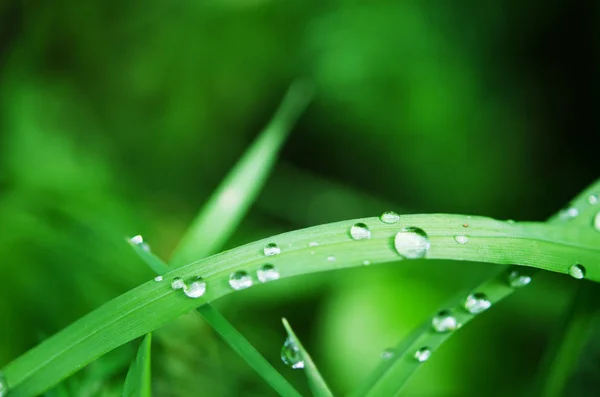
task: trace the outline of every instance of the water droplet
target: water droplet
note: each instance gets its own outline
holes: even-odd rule
[[[272,256],[277,255],[281,253],[281,249],[279,247],[276,243],[268,243],[264,248],[264,255],[267,256]]]
[[[8,385],[5,377],[1,371],[0,374],[0,397],[4,397],[8,395]]]
[[[395,356],[395,352],[393,349],[389,348],[388,348],[384,350],[381,355],[381,358],[386,360],[390,359]]]
[[[319,245],[319,243],[317,242],[311,242],[307,245],[310,247],[315,247]]]
[[[137,235],[129,239],[132,244],[138,245],[143,243],[143,237],[141,235]]]
[[[260,267],[257,271],[257,277],[260,282],[265,283],[269,281],[275,280],[279,279],[280,275],[274,265],[270,264],[264,264],[264,265]]]
[[[594,220],[594,228],[598,231],[600,231],[600,212],[599,212],[595,215]]]
[[[583,265],[579,264],[575,264],[569,267],[568,273],[574,278],[578,279],[582,279],[585,277],[586,271],[585,267]]]
[[[198,298],[202,296],[206,291],[206,283],[202,277],[198,276],[188,280],[183,287],[185,295],[191,298]]]
[[[364,265],[366,266],[371,264],[371,261],[367,260],[364,260],[363,262],[363,266]]]
[[[415,259],[424,257],[430,247],[430,242],[426,232],[417,227],[408,227],[397,233],[395,237],[394,244],[397,251],[400,255],[408,259]]]
[[[427,361],[430,357],[431,355],[431,351],[430,349],[426,347],[422,347],[415,352],[414,356],[419,362],[423,362]]]
[[[156,276],[154,279],[155,282],[159,282],[163,281],[163,276]]]
[[[486,310],[491,307],[491,302],[489,301],[484,293],[475,293],[470,295],[465,299],[464,307],[469,313],[473,314],[477,314],[482,312]]]
[[[465,244],[468,242],[469,238],[469,236],[467,235],[455,235],[454,237],[455,241],[459,244]]]
[[[252,278],[247,271],[240,270],[240,271],[233,272],[230,276],[229,281],[230,286],[235,290],[239,290],[249,288],[253,283]]]
[[[386,211],[380,216],[380,220],[384,223],[388,224],[392,224],[397,223],[400,219],[400,217],[396,212],[392,211]]]
[[[599,199],[598,195],[593,194],[588,197],[588,200],[589,204],[594,205],[598,203],[599,201]]]
[[[518,288],[523,287],[527,285],[531,282],[531,277],[527,275],[523,274],[516,270],[514,270],[509,273],[508,280],[510,286],[514,288]]]
[[[579,213],[578,209],[574,207],[570,207],[561,211],[559,214],[559,218],[562,220],[567,220],[572,219],[578,216],[580,214]]]
[[[185,284],[181,278],[179,277],[177,277],[172,280],[171,285],[172,289],[176,290],[184,288]]]
[[[371,237],[371,232],[366,224],[362,223],[356,223],[351,227],[350,232],[352,239],[357,240],[370,239]]]
[[[332,262],[336,260],[336,257],[332,255],[330,256],[328,256],[327,259],[329,262]]]
[[[289,366],[294,369],[303,369],[305,364],[300,350],[296,344],[289,338],[287,338],[281,350],[281,358],[284,364]]]
[[[506,222],[509,224],[515,224],[515,221],[512,219],[508,219]]]
[[[452,331],[456,330],[459,326],[457,319],[453,316],[449,310],[442,310],[435,315],[432,320],[432,325],[436,332],[440,332],[440,333]]]

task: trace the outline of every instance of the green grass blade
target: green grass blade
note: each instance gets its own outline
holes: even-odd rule
[[[308,352],[303,346],[286,319],[283,317],[282,322],[284,327],[291,342],[299,351],[301,357],[304,362],[304,369],[312,392],[315,397],[331,397],[333,395],[317,368]]]
[[[149,332],[141,342],[136,358],[132,363],[127,374],[122,395],[124,397],[151,397],[151,369],[150,365],[151,359],[151,335]]]
[[[297,119],[311,100],[313,93],[312,85],[305,81],[298,81],[291,86],[275,115],[263,131],[225,178],[196,217],[173,254],[170,265],[178,267],[210,255],[220,248],[235,230],[240,221],[256,198],[263,186],[276,160],[280,149]]]
[[[294,388],[252,345],[243,335],[239,333],[231,323],[215,308],[209,303],[207,303],[195,309],[204,319],[243,360],[252,368],[275,390],[282,396],[301,396]],[[145,250],[138,244],[132,244],[137,254],[156,272],[160,275],[164,274],[164,270],[168,270],[167,265],[159,258],[150,252]]]
[[[170,270],[166,263],[165,263],[158,257],[145,248],[146,246],[138,242],[142,239],[140,237],[137,244],[134,239],[128,239],[128,241],[136,253],[156,274],[161,275],[165,274]]]
[[[395,262],[401,259],[394,247],[394,238],[399,231],[408,227],[418,227],[427,232],[431,244],[424,259],[442,259],[463,260],[511,265],[515,263],[566,274],[575,261],[586,266],[586,279],[600,282],[600,233],[591,227],[578,227],[568,224],[524,223],[511,223],[484,217],[442,214],[405,215],[395,224],[384,223],[378,218],[365,218],[339,222],[298,230],[248,244],[204,259],[165,274],[162,282],[149,281],[105,304],[8,364],[3,370],[13,397],[37,395],[103,354],[131,340],[150,332],[184,313],[234,291],[228,284],[230,273],[241,269],[253,274],[265,263],[271,263],[278,269],[281,279],[298,275],[363,266],[363,261],[368,260],[373,264]],[[188,299],[181,291],[174,291],[169,285],[173,277],[188,278],[202,275],[208,286],[203,298]],[[349,229],[357,222],[365,223],[370,229],[372,238],[356,241],[351,238]],[[266,243],[276,242],[283,249],[280,255],[265,257],[263,251]],[[453,236],[464,230],[464,222],[469,222],[469,242],[458,245]],[[312,242],[319,242],[317,248],[308,244]]]

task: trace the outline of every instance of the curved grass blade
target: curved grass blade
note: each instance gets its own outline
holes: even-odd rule
[[[600,233],[590,227],[575,227],[570,225],[538,223],[511,223],[484,217],[442,214],[424,215],[405,215],[395,224],[384,223],[378,218],[365,218],[339,222],[298,230],[248,244],[204,259],[164,274],[165,282],[147,282],[105,304],[8,364],[3,370],[13,397],[37,395],[103,354],[131,340],[148,333],[184,313],[234,291],[228,283],[230,273],[241,269],[253,274],[268,261],[278,269],[281,279],[298,275],[363,266],[363,261],[368,259],[372,264],[395,262],[402,258],[393,244],[397,233],[409,227],[417,227],[427,232],[430,248],[425,255],[425,259],[442,259],[463,260],[511,265],[515,263],[566,274],[575,261],[586,266],[586,279],[600,282]],[[201,298],[191,299],[169,287],[172,277],[188,278],[202,275],[209,287]],[[369,226],[371,238],[354,241],[349,234],[351,226],[359,222]],[[454,237],[468,218],[469,226],[469,243],[457,244]],[[263,248],[273,241],[283,247],[280,255],[265,257]],[[314,241],[319,243],[318,247],[308,246]]]
[[[209,255],[219,249],[235,230],[240,221],[256,198],[263,186],[277,158],[277,154],[297,119],[309,103],[313,95],[313,88],[311,84],[305,81],[296,81],[289,89],[279,108],[267,126],[229,173],[209,199],[192,223],[173,254],[170,265],[176,268]]]
[[[454,333],[446,333],[440,334],[433,331],[431,317],[397,345],[392,356],[383,358],[373,371],[352,395],[357,396],[395,395],[400,392],[420,363],[414,357],[414,353],[419,349],[426,347],[432,352]],[[591,223],[585,224],[595,217],[594,205],[598,202],[600,191],[600,179],[583,191],[564,209],[549,218],[548,223],[559,224],[571,223],[589,227]],[[459,313],[461,326],[465,324],[474,318],[474,316],[465,317],[465,311],[461,306],[467,296],[471,293],[482,292],[486,294],[492,306],[496,304],[513,293],[515,289],[510,287],[508,280],[509,274],[503,271],[492,275],[472,291],[465,291],[447,303],[444,308],[453,308],[452,313]],[[526,275],[520,274],[530,280],[537,272],[531,268]]]
[[[204,319],[243,360],[252,368],[275,390],[282,396],[301,396],[288,381],[259,353],[243,335],[239,333],[229,321],[216,309],[209,303],[207,303],[195,309]],[[164,274],[168,267],[161,259],[137,245],[133,244],[136,253],[156,272],[160,275]]]
[[[132,363],[127,374],[122,395],[124,397],[151,397],[151,369],[150,365],[151,359],[151,333],[148,333],[141,342],[136,358]]]
[[[282,317],[282,323],[293,346],[297,348],[304,363],[304,369],[312,392],[315,397],[332,397],[333,395],[307,351],[303,346],[286,319]]]

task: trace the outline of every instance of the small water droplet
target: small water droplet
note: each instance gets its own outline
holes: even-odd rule
[[[459,326],[456,317],[453,316],[449,310],[442,310],[435,315],[432,320],[432,325],[436,332],[440,332],[440,333],[452,331],[456,330]]]
[[[327,259],[329,262],[332,262],[336,260],[336,257],[332,255],[330,256],[328,256]]]
[[[559,218],[562,220],[567,220],[572,219],[578,216],[580,214],[579,213],[578,209],[574,207],[570,207],[561,211],[559,214]]]
[[[598,212],[595,216],[593,221],[594,227],[597,231],[600,231],[600,212]]]
[[[8,394],[8,385],[5,377],[1,371],[0,374],[0,397],[6,397]]]
[[[423,362],[427,361],[430,357],[431,355],[431,351],[430,349],[426,347],[422,347],[415,352],[414,356],[419,362]]]
[[[468,242],[469,238],[469,236],[468,235],[464,235],[460,234],[461,235],[456,235],[454,236],[454,240],[459,244],[465,244]]]
[[[281,358],[284,364],[289,366],[294,369],[303,369],[305,364],[300,350],[297,345],[293,342],[291,338],[287,338],[281,350]]]
[[[206,283],[202,277],[199,276],[191,278],[184,283],[185,284],[183,288],[186,295],[191,298],[198,298],[202,296],[206,291]]]
[[[509,224],[515,224],[515,220],[511,219],[508,219],[506,222]]]
[[[131,243],[136,245],[144,243],[143,238],[141,235],[137,235],[129,239]]]
[[[315,251],[311,251],[310,254],[313,255],[315,254]]]
[[[171,285],[172,289],[176,290],[184,288],[185,284],[183,280],[179,277],[177,277],[172,280]]]
[[[311,242],[307,245],[310,247],[315,247],[319,245],[319,243],[317,242]]]
[[[238,290],[245,289],[251,287],[253,283],[252,278],[247,271],[240,270],[235,272],[231,273],[229,280],[229,284],[234,290]]]
[[[260,267],[257,271],[257,277],[260,282],[265,283],[269,281],[275,280],[279,279],[280,275],[274,265],[270,264],[264,264],[264,265]]]
[[[579,264],[575,264],[569,267],[568,273],[574,278],[578,279],[582,279],[585,277],[586,271],[585,267],[583,265]]]
[[[397,233],[394,240],[394,244],[397,251],[400,255],[408,259],[412,259],[423,258],[426,254],[430,247],[430,242],[428,236],[425,231],[417,227],[408,227]]]
[[[281,253],[281,249],[279,247],[276,243],[268,243],[264,248],[264,250],[263,251],[265,256],[272,256],[277,255]]]
[[[516,270],[514,270],[509,273],[508,280],[510,286],[514,288],[518,288],[523,287],[527,285],[531,282],[531,277],[527,275],[523,274]]]
[[[371,237],[371,232],[366,224],[362,223],[356,223],[351,227],[350,232],[352,239],[357,240],[370,239]]]
[[[363,265],[367,266],[371,264],[371,261],[367,260],[364,260],[363,263]]]
[[[387,360],[393,358],[395,354],[395,352],[392,348],[388,348],[384,350],[381,355],[381,358]]]
[[[486,295],[478,292],[478,293],[471,294],[465,299],[464,307],[469,313],[473,314],[477,314],[482,312],[486,310],[491,307],[491,303],[488,299]]]
[[[594,205],[598,203],[599,201],[599,199],[598,195],[593,194],[588,197],[588,200],[589,204]]]
[[[154,279],[155,282],[159,282],[163,281],[163,276],[156,276]]]
[[[397,223],[400,219],[400,217],[396,212],[392,211],[386,211],[380,216],[380,220],[384,223],[388,224],[392,224]]]

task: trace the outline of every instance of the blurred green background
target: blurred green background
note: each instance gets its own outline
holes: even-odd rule
[[[524,220],[544,220],[597,177],[597,64],[597,6],[563,0],[532,3],[506,0],[435,2],[324,0],[71,1],[34,2],[0,1],[0,367],[99,305],[153,277],[123,239],[141,233],[159,255],[167,259],[192,217],[268,120],[293,77],[308,76],[318,84],[317,97],[294,130],[265,189],[228,246],[234,246],[285,231],[337,220],[376,215],[391,208],[399,212],[454,212]],[[286,315],[337,393],[346,393],[369,372],[383,349],[393,344],[461,288],[476,284],[490,269],[489,264],[413,261],[285,280],[233,294],[216,303],[228,317],[301,391],[307,392],[302,373],[284,367],[277,356],[285,335],[279,319]],[[530,388],[545,348],[572,296],[572,280],[546,273],[455,336],[413,378],[405,394],[409,396],[503,396]],[[272,396],[272,390],[193,313],[156,332],[153,345],[154,392],[158,396]],[[133,342],[91,365],[66,382],[77,396],[119,396],[126,368],[136,349]],[[572,396],[590,389],[574,383]]]

